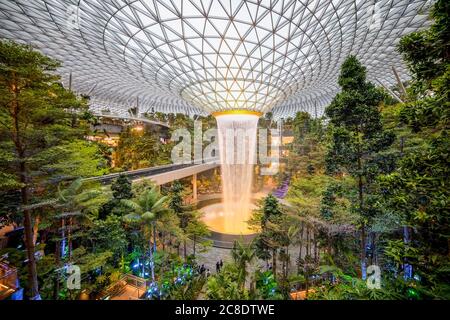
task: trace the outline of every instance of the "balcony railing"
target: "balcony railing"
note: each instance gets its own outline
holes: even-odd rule
[[[18,288],[17,285],[17,269],[9,266],[6,263],[0,262],[0,300],[2,300],[6,299],[16,292]]]

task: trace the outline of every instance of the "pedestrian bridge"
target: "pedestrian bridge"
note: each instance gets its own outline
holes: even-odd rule
[[[162,185],[177,180],[192,176],[195,176],[199,173],[213,169],[220,165],[218,158],[204,159],[202,163],[193,163],[172,164],[141,169],[122,172],[84,179],[84,181],[97,181],[105,185],[110,184],[121,175],[125,175],[131,180],[136,182],[138,181],[149,180],[153,181],[156,185]]]

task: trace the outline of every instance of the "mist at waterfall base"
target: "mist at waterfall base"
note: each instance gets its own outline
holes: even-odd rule
[[[248,228],[247,222],[251,217],[252,211],[255,207],[252,203],[252,188],[254,165],[256,162],[256,146],[257,126],[259,117],[256,115],[235,115],[234,114],[217,116],[219,146],[221,166],[222,190],[222,203],[203,208],[204,216],[204,220],[211,230],[222,233],[237,235],[241,234],[245,235],[255,233]]]

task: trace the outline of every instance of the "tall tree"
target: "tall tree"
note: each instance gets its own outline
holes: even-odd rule
[[[231,255],[235,264],[238,269],[238,281],[242,289],[244,289],[247,276],[247,264],[253,260],[255,256],[255,251],[252,244],[246,244],[241,241],[235,241],[233,247],[231,251]]]
[[[408,103],[401,105],[399,125],[406,124],[423,142],[405,154],[399,163],[397,170],[389,175],[382,177],[381,184],[386,192],[385,203],[389,209],[396,213],[407,228],[408,238],[403,241],[394,241],[389,244],[387,250],[391,258],[395,258],[396,253],[400,253],[399,260],[413,266],[413,272],[421,277],[422,297],[441,298],[449,299],[449,264],[448,259],[450,230],[449,225],[449,201],[450,197],[448,153],[450,149],[449,126],[450,94],[450,5],[448,1],[441,0],[436,2],[430,13],[435,22],[428,29],[410,34],[401,39],[399,49],[412,75],[413,80],[409,89]],[[406,278],[412,277],[408,268],[402,267]],[[410,251],[415,253],[412,257]]]
[[[262,203],[258,213],[257,211],[251,222],[252,225],[259,224],[260,233],[255,240],[254,246],[255,246],[257,256],[262,259],[267,260],[272,256],[272,263],[273,273],[276,278],[277,270],[277,257],[279,249],[284,246],[286,238],[285,231],[282,225],[284,221],[283,212],[277,199],[270,193],[262,202]]]
[[[192,240],[193,244],[193,255],[195,259],[196,253],[197,243],[200,243],[202,247],[206,248],[211,245],[211,241],[206,239],[211,233],[208,228],[206,224],[200,219],[201,215],[200,211],[194,211],[192,218],[189,222],[185,231],[186,235]]]
[[[115,165],[126,170],[131,170],[160,165],[168,164],[170,160],[170,153],[172,145],[168,144],[162,144],[159,140],[158,136],[148,128],[144,126],[143,130],[136,130],[136,128],[128,127],[121,133],[120,138],[115,154]]]
[[[320,143],[323,138],[322,119],[315,119],[311,118],[310,114],[306,112],[298,112],[292,122],[292,129],[294,136],[294,140],[292,144],[288,159],[288,168],[291,172],[295,172],[303,177],[306,174],[310,175],[323,169],[324,157],[323,155],[324,151],[323,145]]]
[[[0,189],[5,190],[20,190],[20,198],[27,252],[30,295],[31,299],[39,299],[38,282],[34,252],[32,211],[29,206],[31,202],[35,202],[35,197],[43,188],[38,184],[49,175],[42,168],[49,163],[49,159],[41,156],[43,151],[50,148],[80,137],[85,130],[78,120],[77,114],[86,107],[84,102],[76,98],[74,94],[64,89],[60,83],[60,79],[55,73],[59,63],[26,46],[7,41],[0,41],[0,160],[1,164],[0,179]]]
[[[180,228],[184,232],[183,241],[183,254],[185,259],[187,259],[187,236],[188,228],[187,230],[189,224],[193,219],[195,215],[192,207],[184,204],[183,194],[184,188],[182,184],[178,181],[173,183],[173,184],[170,190],[170,195],[169,206],[178,217],[179,218]]]
[[[154,254],[156,251],[156,221],[169,212],[167,205],[168,197],[161,195],[157,190],[157,186],[154,187],[145,191],[134,200],[125,199],[121,200],[124,205],[133,210],[133,212],[125,216],[126,219],[139,222],[144,229],[146,229],[148,235],[149,247],[150,264],[152,280],[155,281],[154,266]],[[153,246],[152,243],[152,234],[153,236]]]
[[[338,81],[341,90],[324,112],[330,121],[330,128],[331,142],[326,155],[326,164],[328,173],[345,173],[351,175],[355,180],[355,186],[357,197],[353,208],[360,216],[361,250],[361,274],[364,279],[366,275],[366,226],[371,216],[373,209],[368,198],[370,194],[370,185],[376,175],[380,173],[381,167],[379,163],[380,152],[387,149],[393,142],[394,138],[393,134],[384,130],[382,125],[379,107],[383,99],[383,92],[366,80],[366,68],[359,62],[355,56],[349,56],[342,65]]]
[[[130,179],[125,175],[120,175],[117,179],[112,182],[111,188],[113,197],[110,200],[103,204],[99,211],[99,215],[98,215],[100,219],[104,219],[112,213],[119,215],[124,212],[121,200],[126,199],[132,199],[134,195],[132,189],[132,183]]]
[[[59,257],[65,258],[66,240],[67,238],[67,254],[70,260],[72,256],[73,248],[72,249],[73,234],[76,229],[81,228],[77,222],[81,223],[89,219],[87,215],[98,209],[105,200],[105,194],[101,190],[97,183],[87,184],[83,184],[81,177],[71,183],[65,188],[58,187],[56,202],[54,206],[58,213],[55,218],[58,220],[58,229],[61,229],[62,234],[61,239],[61,246],[57,246],[61,251]]]

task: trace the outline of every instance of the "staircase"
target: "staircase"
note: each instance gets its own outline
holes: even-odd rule
[[[284,199],[287,194],[290,182],[290,177],[287,177],[282,183],[273,193],[274,196],[279,199]]]

